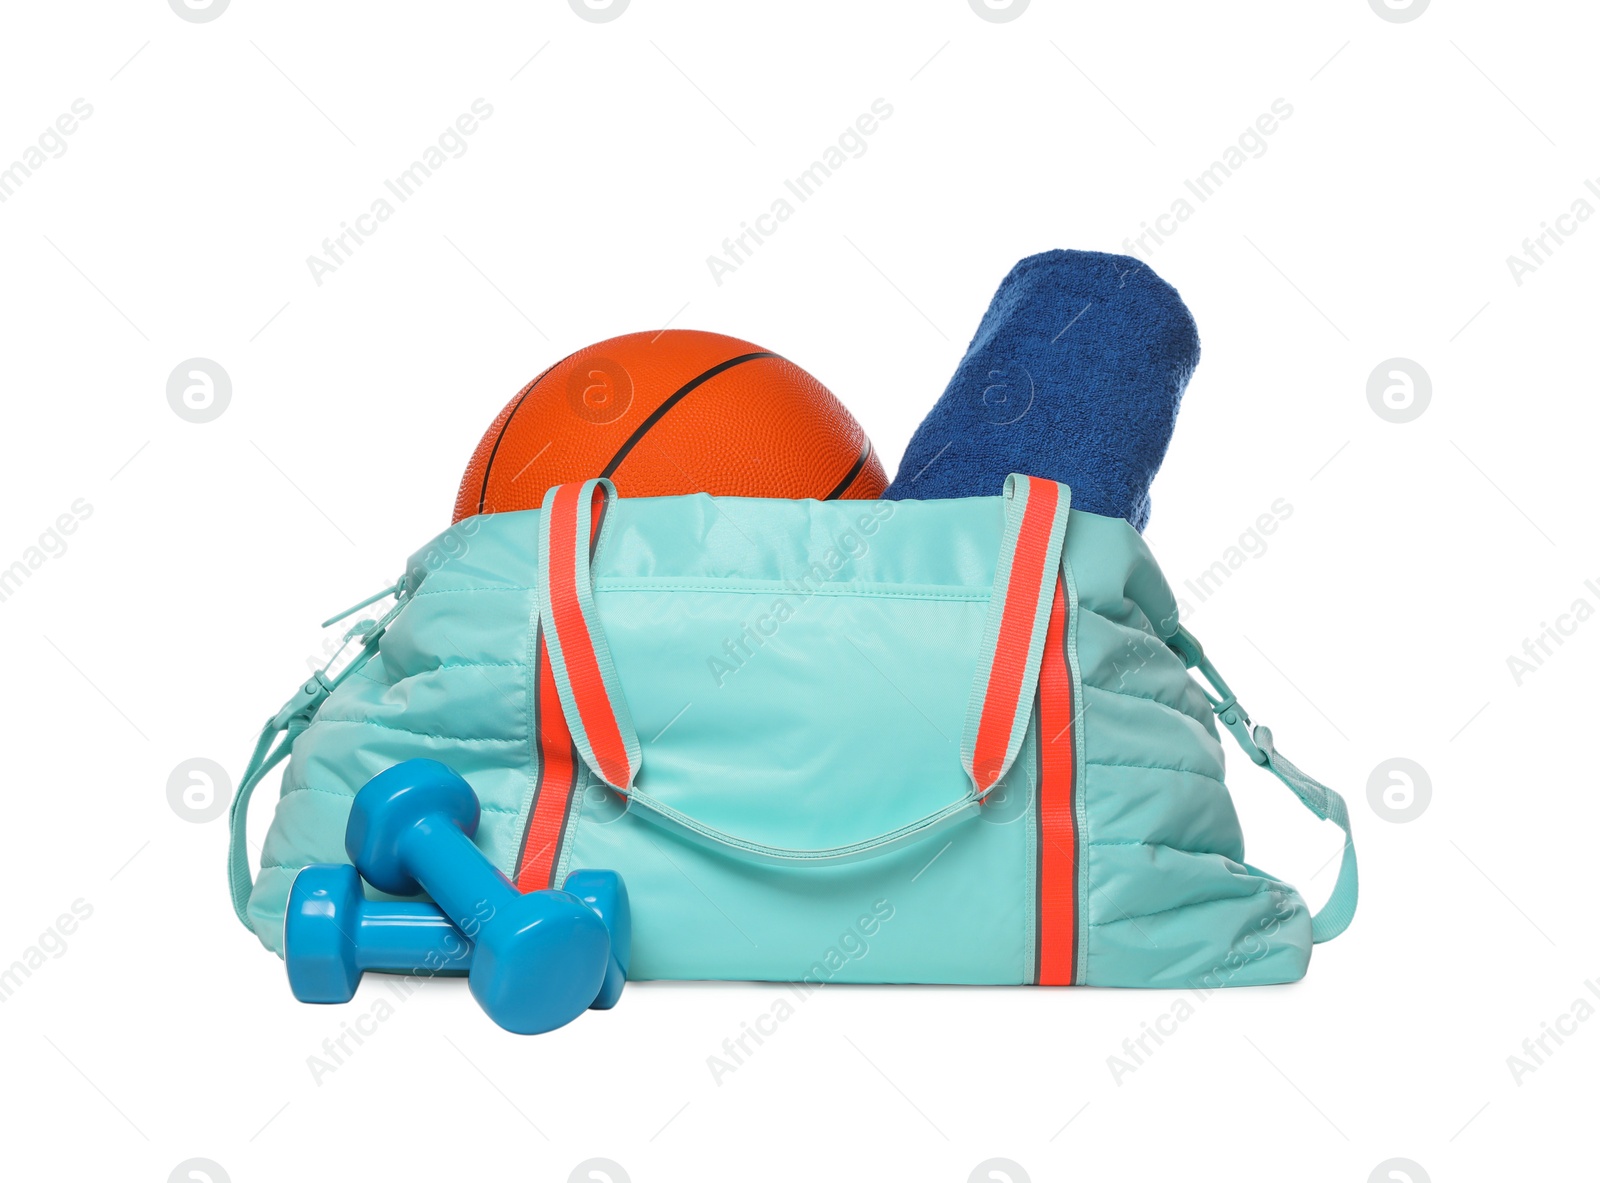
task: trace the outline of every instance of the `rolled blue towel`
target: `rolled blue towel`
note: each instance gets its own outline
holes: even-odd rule
[[[1143,263],[1130,257],[1096,252],[1055,250],[1021,260],[1002,282],[948,387],[913,435],[885,499],[927,499],[996,495],[1007,473],[1016,472],[1058,480],[1072,487],[1073,508],[1126,519],[1142,532],[1150,513],[1149,487],[1168,448],[1182,394],[1200,357],[1196,324],[1176,291]]]

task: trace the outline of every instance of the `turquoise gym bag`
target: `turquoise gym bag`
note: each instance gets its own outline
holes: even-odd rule
[[[1071,510],[1067,486],[1014,474],[1000,496],[936,501],[806,501],[688,496],[620,500],[605,479],[552,488],[541,509],[465,518],[412,556],[385,612],[352,630],[355,660],[312,677],[265,727],[232,809],[229,877],[238,916],[279,954],[289,882],[307,863],[345,863],[344,833],[353,795],[372,776],[409,757],[434,757],[461,772],[483,802],[477,845],[523,891],[549,887],[580,866],[620,871],[634,907],[633,978],[1195,987],[1284,983],[1304,976],[1312,944],[1338,936],[1355,914],[1358,875],[1345,802],[1280,756],[1178,621],[1176,601],[1143,540],[1125,521]],[[1295,888],[1246,862],[1240,826],[1226,785],[1217,719],[1249,755],[1346,836],[1332,898],[1314,916]],[[281,795],[253,885],[244,850],[251,792],[286,754]]]

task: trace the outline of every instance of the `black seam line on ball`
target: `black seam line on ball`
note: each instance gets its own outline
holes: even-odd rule
[[[518,397],[515,405],[503,424],[486,464],[480,494],[478,513],[483,514],[485,510],[487,488],[495,459],[500,445],[509,430],[511,424],[524,401],[551,370],[574,355],[569,355],[548,367],[526,386]]]
[[[765,358],[776,358],[781,360],[780,355],[764,350],[734,357],[718,364],[692,379],[672,394],[646,418],[625,442],[599,475],[604,478],[610,478],[632,450],[652,427],[686,396],[699,386],[727,370],[749,361]]]
[[[831,500],[838,499],[858,477],[871,457],[873,449],[870,439],[864,439],[864,446],[862,451],[851,469],[841,482],[830,492],[826,496],[823,500]]]

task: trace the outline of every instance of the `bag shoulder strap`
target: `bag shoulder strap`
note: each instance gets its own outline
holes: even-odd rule
[[[254,886],[246,850],[249,803],[258,784],[283,760],[334,688],[375,653],[388,626],[407,602],[416,582],[404,575],[397,583],[323,623],[325,628],[393,594],[397,602],[377,621],[362,621],[344,635],[346,646],[358,637],[362,643],[357,655],[333,677],[328,672],[344,653],[343,646],[289,698],[282,708],[264,724],[229,811],[228,869],[230,892],[236,916],[249,929],[248,904]]]
[[[229,834],[228,867],[230,891],[235,912],[242,923],[249,929],[247,910],[253,884],[246,847],[249,804],[255,788],[268,773],[289,754],[294,741],[305,728],[331,690],[330,682],[319,672],[306,682],[263,727],[229,811]]]
[[[1358,899],[1358,869],[1348,809],[1342,795],[1306,774],[1276,750],[1270,729],[1256,724],[1206,656],[1198,638],[1180,625],[1166,643],[1184,660],[1186,667],[1198,669],[1215,693],[1205,693],[1218,718],[1254,763],[1268,768],[1316,817],[1336,823],[1345,833],[1340,868],[1333,891],[1323,907],[1312,918],[1312,943],[1321,943],[1339,936],[1348,926],[1355,915]]]

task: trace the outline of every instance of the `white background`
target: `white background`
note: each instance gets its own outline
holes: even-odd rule
[[[181,1161],[204,1156],[236,1181],[478,1175],[563,1180],[584,1159],[612,1159],[614,1179],[964,1179],[987,1158],[1004,1177],[1365,1180],[1386,1159],[1411,1158],[1431,1180],[1576,1177],[1588,1167],[1600,1022],[1587,1021],[1519,1084],[1506,1059],[1571,1008],[1600,969],[1594,917],[1594,680],[1600,621],[1586,620],[1519,685],[1506,660],[1580,598],[1600,608],[1593,488],[1596,218],[1517,284],[1505,262],[1598,179],[1592,5],[1437,3],[1412,22],[1385,21],[1363,0],[1297,5],[1035,3],[1010,23],[983,21],[966,2],[772,4],[637,1],[613,23],[584,21],[562,0],[456,6],[235,2],[207,24],[145,1],[8,5],[0,45],[0,165],[17,158],[80,97],[94,112],[0,207],[0,316],[6,425],[0,448],[0,566],[10,565],[80,498],[93,512],[0,608],[8,773],[0,967],[22,957],[77,899],[93,911],[0,1006],[7,1176],[165,1180]],[[424,989],[319,1083],[307,1059],[384,994],[374,982],[346,1009],[295,1005],[280,968],[231,917],[223,882],[224,820],[196,824],[168,805],[167,778],[183,760],[209,757],[237,775],[259,723],[305,674],[321,618],[392,580],[406,554],[447,522],[460,470],[491,417],[525,380],[583,343],[668,323],[741,335],[809,367],[856,412],[890,467],[953,369],[996,284],[1018,257],[1056,246],[1119,251],[1279,97],[1294,115],[1150,260],[1192,307],[1205,345],[1155,497],[1148,538],[1176,587],[1220,558],[1278,497],[1293,516],[1189,621],[1282,750],[1350,798],[1362,860],[1362,910],[1346,937],[1319,949],[1303,984],[1216,994],[1136,1071],[1115,1081],[1106,1060],[1178,1001],[1168,993],[841,987],[821,992],[720,1086],[706,1061],[781,994],[773,985],[631,986],[618,1009],[531,1041],[498,1032],[454,982]],[[1233,781],[1254,861],[1324,897],[1337,841],[1269,778],[1235,759]],[[868,147],[719,287],[704,261],[879,97],[895,108]],[[305,263],[479,97],[494,107],[468,146],[319,287]],[[233,400],[214,422],[187,423],[166,402],[168,373],[196,355],[227,369]],[[1397,425],[1368,405],[1368,374],[1397,355],[1425,368],[1434,393],[1422,416]],[[1433,797],[1413,822],[1386,821],[1368,800],[1368,777],[1396,755],[1425,768]]]

